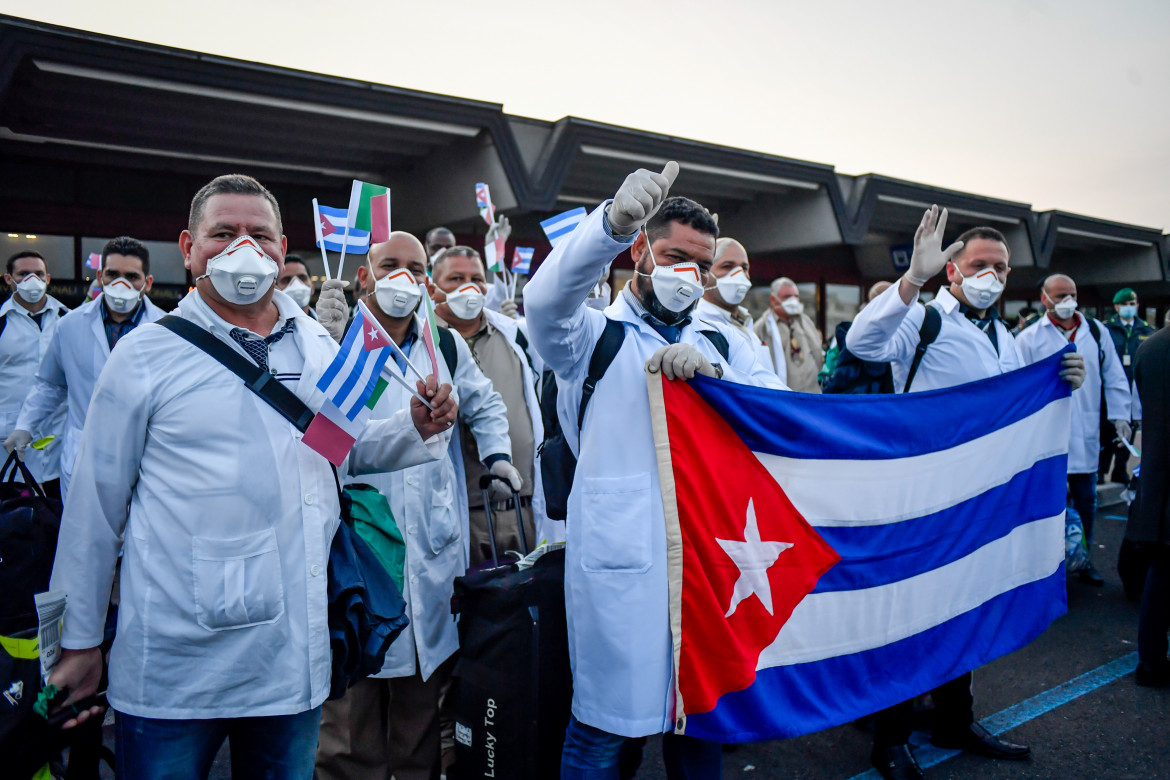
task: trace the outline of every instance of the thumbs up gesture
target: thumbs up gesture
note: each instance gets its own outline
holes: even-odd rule
[[[628,175],[607,208],[606,213],[610,226],[616,235],[625,236],[633,235],[654,215],[668,195],[670,189],[680,169],[676,162],[671,161],[666,164],[661,173],[640,169]]]

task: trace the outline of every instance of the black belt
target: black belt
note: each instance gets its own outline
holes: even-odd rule
[[[510,498],[501,502],[492,502],[491,507],[493,512],[507,511],[515,509],[515,498]],[[530,506],[532,501],[531,497],[519,497],[519,504],[521,508],[526,508]]]

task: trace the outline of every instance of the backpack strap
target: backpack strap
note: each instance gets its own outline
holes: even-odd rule
[[[535,368],[529,350],[529,341],[521,329],[517,328],[515,339],[516,344],[520,347],[531,370],[535,374]]]
[[[619,321],[607,318],[605,327],[593,350],[590,360],[588,373],[583,384],[578,416],[577,425],[580,431],[587,406],[595,390],[597,384],[615,358],[621,347],[624,340],[625,330],[624,325]]]
[[[936,307],[926,305],[924,319],[919,331],[919,340],[907,377],[903,392],[908,392],[929,346],[937,339],[941,329],[941,314]]]
[[[1099,366],[1103,368],[1105,360],[1105,351],[1101,341],[1101,333],[1097,322],[1094,318],[1088,317],[1087,322],[1090,331],[1098,346]],[[1104,385],[1102,376],[1102,386]]]
[[[698,331],[703,335],[713,344],[725,360],[729,360],[729,354],[730,348],[729,343],[726,337],[722,332],[713,329],[711,330],[704,330]]]
[[[439,336],[439,348],[448,367],[450,375],[454,378],[458,362],[458,354],[454,338],[449,328],[442,327],[438,328]]]
[[[229,346],[200,327],[185,319],[170,314],[158,320],[157,324],[169,330],[198,348],[243,380],[246,387],[257,395],[300,431],[305,433],[315,414],[295,394],[284,386],[268,371],[261,368],[238,353]]]

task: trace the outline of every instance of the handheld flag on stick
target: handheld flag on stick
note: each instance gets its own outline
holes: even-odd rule
[[[359,298],[358,305],[362,311],[366,321],[367,337],[380,343],[384,343],[388,348],[401,357],[403,361],[421,381],[425,382],[426,378],[414,365],[404,351],[398,346],[384,329],[366,305],[364,301]],[[432,404],[420,395],[405,377],[396,371],[389,371],[390,375],[397,381],[412,395],[429,408],[433,408]],[[374,336],[373,330],[379,332]],[[373,401],[369,406],[373,409]],[[385,382],[381,378],[379,382]]]
[[[341,252],[344,246],[347,254],[366,255],[370,244],[370,232],[356,228],[350,228],[347,236],[345,232],[348,221],[348,209],[317,205],[317,213],[319,215],[317,228],[321,229],[317,236],[318,245],[325,250]]]
[[[87,259],[86,267],[96,270],[101,270],[101,253],[90,253]]]
[[[586,208],[579,207],[540,222],[541,226],[554,248],[571,233],[576,226],[587,217]]]
[[[485,183],[477,183],[475,187],[476,199],[477,208],[482,219],[490,226],[494,223],[494,207],[491,200],[489,186]]]
[[[534,248],[520,247],[515,247],[510,271],[514,274],[529,274],[534,252]]]
[[[353,180],[345,227],[342,238],[341,257],[339,262],[338,279],[342,278],[344,263],[350,232],[356,230],[369,232],[369,244],[384,242],[389,238],[391,219],[390,188],[357,180]]]
[[[424,320],[423,337],[437,382],[440,375],[436,352],[436,346],[439,340],[439,333],[436,321],[437,315],[435,314],[433,302],[428,292],[425,284],[419,284],[422,295],[422,304],[420,312]]]
[[[312,200],[314,212],[314,221],[316,244],[320,248],[326,279],[331,280],[332,278],[329,265],[326,248],[323,238],[323,226],[322,217],[317,199],[313,198]]]

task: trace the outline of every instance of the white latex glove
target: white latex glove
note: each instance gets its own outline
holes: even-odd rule
[[[490,497],[496,501],[506,501],[512,497],[512,491],[519,491],[524,483],[519,471],[509,462],[505,460],[496,460],[489,469],[490,473],[507,481],[511,487],[511,491],[498,481],[493,481],[489,487]]]
[[[30,432],[24,430],[16,429],[6,438],[3,446],[8,453],[15,451],[19,460],[24,461],[25,450],[32,440],[32,436]]]
[[[349,306],[342,291],[349,286],[349,281],[330,280],[323,283],[321,292],[315,310],[320,323],[335,341],[341,342],[343,338],[346,324],[349,318]]]
[[[940,211],[937,205],[933,205],[924,214],[923,218],[915,233],[913,252],[909,268],[903,276],[915,287],[921,287],[944,268],[963,247],[963,242],[957,240],[943,251],[942,244],[949,212],[945,208]]]
[[[670,189],[678,174],[680,168],[676,162],[668,161],[660,174],[644,169],[640,169],[628,175],[607,208],[606,216],[616,236],[629,236],[635,234],[653,215],[667,197]]]
[[[1073,390],[1080,388],[1085,381],[1086,371],[1083,357],[1080,353],[1072,352],[1065,355],[1062,359],[1062,369],[1060,372],[1060,378],[1069,382]]]
[[[518,319],[518,307],[515,301],[509,298],[506,298],[500,302],[499,313],[504,315],[513,319]]]
[[[1113,420],[1112,422],[1116,430],[1118,437],[1126,441],[1132,441],[1133,436],[1133,432],[1128,421],[1122,420]]]
[[[510,223],[507,217],[502,215],[498,215],[496,220],[489,228],[485,238],[485,243],[493,243],[496,239],[501,238],[505,241],[510,237],[511,231]]]
[[[698,373],[714,378],[721,378],[723,372],[718,369],[694,346],[687,344],[672,344],[658,349],[649,359],[646,364],[646,370],[651,373],[660,371],[667,380],[679,379],[689,380]]]

